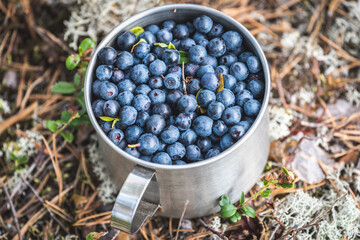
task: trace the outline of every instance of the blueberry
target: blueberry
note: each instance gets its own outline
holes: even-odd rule
[[[118,94],[118,89],[115,84],[111,83],[107,81],[104,81],[100,86],[100,91],[99,91],[101,98],[103,98],[105,100],[111,100],[116,98]]]
[[[124,51],[122,52],[120,52],[118,56],[115,64],[119,69],[124,70],[130,69],[130,67],[134,65],[134,58],[132,54],[128,52]]]
[[[178,75],[180,79],[182,75],[182,68],[179,66],[171,66],[170,68],[169,66],[168,73],[174,73]]]
[[[159,146],[157,150],[158,152],[162,152],[166,151],[167,144],[163,143],[165,142],[160,141]]]
[[[150,53],[148,54],[143,58],[142,63],[148,66],[154,61],[157,60],[158,57],[157,56],[155,53]]]
[[[195,29],[192,23],[190,22],[186,22],[186,26],[187,26],[189,30],[189,34],[191,35],[194,34],[195,30]]]
[[[234,125],[240,122],[241,118],[241,110],[239,108],[235,107],[230,107],[225,109],[222,115],[222,120],[228,125]]]
[[[217,101],[221,102],[226,107],[231,106],[235,104],[235,96],[231,90],[224,88],[224,89],[216,94],[216,97]]]
[[[228,31],[224,33],[221,38],[223,39],[226,45],[226,47],[229,51],[240,47],[242,45],[242,41],[243,41],[242,37],[238,32],[232,31]]]
[[[152,33],[152,34],[156,35],[156,33],[161,29],[156,25],[150,25],[146,27],[145,26],[145,30]]]
[[[108,133],[112,130],[112,122],[110,121],[102,121],[100,124],[100,128],[101,128],[103,132]]]
[[[211,135],[212,131],[213,120],[210,118],[206,116],[200,116],[196,118],[195,118],[192,125],[193,125],[193,129],[198,135],[202,137],[206,137]]]
[[[205,89],[199,92],[197,100],[200,107],[205,108],[207,108],[211,102],[215,101],[216,100],[216,96],[214,92]]]
[[[250,128],[252,123],[251,123],[248,121],[240,121],[238,125],[237,123],[237,125],[244,127],[246,133]]]
[[[112,76],[113,72],[112,67],[111,65],[99,65],[96,69],[96,75],[98,79],[102,81],[109,80]]]
[[[211,119],[216,120],[220,119],[225,108],[224,104],[220,102],[216,101],[212,101],[208,106],[207,110],[207,114]]]
[[[252,117],[256,117],[259,113],[261,108],[261,104],[258,100],[254,99],[251,99],[247,101],[244,106],[244,111],[246,115]]]
[[[214,38],[219,37],[223,34],[224,30],[224,27],[220,24],[214,24],[211,29],[207,34],[209,38]]]
[[[202,39],[198,42],[198,46],[199,45],[205,48],[205,50],[208,46],[209,42],[207,39]]]
[[[252,117],[245,115],[243,119],[245,121],[251,123],[249,124],[253,124],[255,121],[255,117]]]
[[[176,124],[175,123],[175,118],[172,114],[171,117],[170,115],[166,121],[166,124],[167,126],[172,125]]]
[[[142,37],[147,43],[148,44],[151,46],[153,46],[154,43],[156,43],[156,39],[157,40],[155,36],[152,32],[148,31],[146,31],[142,33],[139,36],[140,40]]]
[[[194,41],[195,41],[198,45],[200,41],[204,39],[208,40],[207,36],[204,34],[197,32],[195,32],[193,36]]]
[[[180,53],[175,49],[165,49],[162,55],[162,60],[164,61],[167,66],[174,65],[178,64],[180,59]]]
[[[127,128],[125,132],[125,138],[128,143],[133,144],[137,143],[139,139],[139,138],[144,131],[141,127],[136,125],[132,125]]]
[[[236,126],[232,126],[229,132],[232,137],[236,140],[240,139],[246,132],[245,128],[243,127],[245,126],[238,125],[234,125]]]
[[[177,161],[173,161],[173,165],[186,165],[186,162],[185,162],[181,160],[175,160]]]
[[[134,91],[135,96],[136,95],[141,94],[148,95],[148,94],[151,90],[151,89],[148,85],[144,84],[140,84],[142,85],[137,86]]]
[[[146,123],[146,128],[147,132],[149,132],[155,135],[157,135],[161,133],[165,127],[165,121],[164,117],[158,114],[153,114],[155,115],[150,116]]]
[[[120,105],[117,101],[113,100],[109,100],[105,102],[103,106],[103,113],[105,116],[112,117],[117,117],[118,114],[120,110]]]
[[[148,96],[143,94],[138,94],[140,95],[136,95],[133,100],[133,104],[134,108],[138,111],[146,111],[150,108],[151,102]]]
[[[223,151],[232,146],[235,142],[235,141],[229,133],[225,134],[225,135],[221,137],[220,142],[220,146],[222,150]]]
[[[179,24],[175,26],[172,31],[173,33],[174,38],[181,39],[185,39],[185,38],[189,37],[189,31],[188,27],[184,24]]]
[[[166,94],[162,90],[158,89],[154,89],[153,91],[152,89],[148,95],[149,99],[150,97],[151,103],[152,104],[154,105],[160,103],[164,103],[166,98]]]
[[[170,106],[168,104],[164,103],[158,103],[160,104],[156,104],[153,108],[152,112],[153,114],[157,114],[161,115],[166,119],[168,119],[171,115],[172,112]]]
[[[158,138],[154,135],[150,133],[146,133],[142,135],[141,135],[139,139],[139,145],[138,150],[139,150],[141,154],[147,155],[151,155],[156,152],[160,143]]]
[[[124,75],[123,71],[122,71],[119,69],[115,70],[114,70],[112,75],[111,80],[113,83],[117,84],[121,81],[124,80]]]
[[[207,47],[209,55],[213,56],[214,57],[219,57],[223,55],[226,51],[226,47],[225,42],[223,39],[219,38],[213,38],[209,43]]]
[[[239,81],[238,83],[237,81],[233,89],[232,90],[234,94],[236,94],[243,90],[245,90],[246,87],[246,83],[243,81]]]
[[[199,139],[198,139],[196,144],[197,144],[198,147],[199,145],[200,150],[204,153],[208,151],[212,146],[212,143],[210,139],[208,138],[201,138]]]
[[[245,63],[247,62],[247,60],[250,56],[254,56],[255,55],[251,52],[246,51],[246,52],[241,53],[239,57],[239,61]]]
[[[236,99],[236,104],[240,106],[240,107],[244,107],[244,105],[248,100],[253,99],[253,96],[251,92],[245,89],[243,90],[242,90],[237,94]]]
[[[204,66],[200,66],[198,69],[196,75],[197,73],[197,77],[201,79],[204,74],[207,73],[215,73],[215,71],[213,67],[214,66],[208,65],[202,65]]]
[[[197,161],[201,160],[201,152],[199,147],[195,145],[190,145],[186,147],[186,155],[185,155],[187,160],[192,161]]]
[[[128,126],[129,125],[124,124],[120,121],[118,121],[116,122],[114,127],[117,129],[119,129],[125,131]]]
[[[230,67],[233,63],[237,62],[238,59],[237,58],[234,54],[231,53],[227,53],[229,54],[226,54],[220,57],[219,62],[219,64],[222,64],[228,67]]]
[[[134,157],[139,158],[140,156],[140,154],[138,150],[136,149],[138,148],[132,147],[126,147],[124,151]]]
[[[118,83],[117,87],[119,92],[121,93],[122,92],[127,91],[134,92],[134,91],[136,87],[136,86],[131,80],[127,79],[124,80]]]
[[[220,137],[224,135],[226,132],[227,134],[228,129],[227,125],[221,120],[218,120],[214,122],[213,127],[212,129],[214,134]]]
[[[151,162],[153,156],[151,155],[140,155],[139,159],[140,158],[142,160],[146,161],[147,162]]]
[[[150,52],[150,45],[148,43],[144,42],[141,42],[135,46],[133,50],[134,55],[139,58],[142,59]]]
[[[135,108],[131,106],[124,106],[120,111],[120,122],[125,125],[129,126],[135,123],[135,122],[137,118],[137,112]]]
[[[180,49],[186,52],[188,52],[190,48],[196,45],[196,43],[193,39],[189,38],[186,38],[186,39],[181,40],[180,45]]]
[[[162,29],[157,32],[156,36],[159,42],[160,42],[168,44],[172,41],[173,37],[173,34],[167,29]]]
[[[166,151],[169,155],[172,160],[178,160],[182,159],[185,155],[186,154],[186,150],[184,146],[180,143],[179,142],[175,142],[175,143],[168,146]]]
[[[166,165],[172,165],[172,161],[168,153],[164,152],[160,152],[156,153],[152,158],[151,161],[154,163]]]
[[[138,84],[147,83],[148,79],[149,79],[150,73],[146,65],[142,64],[136,64],[131,70],[130,76],[132,80],[133,80],[135,84]]]
[[[247,86],[247,89],[253,94],[254,98],[260,98],[262,97],[264,93],[264,89],[265,87],[263,82],[259,80],[255,79],[249,82]]]
[[[130,31],[126,31],[120,35],[117,39],[117,43],[119,50],[123,51],[127,51],[131,50],[132,46],[136,43],[136,38],[135,34]]]
[[[179,39],[174,39],[170,42],[174,45],[175,49],[179,49],[180,47],[181,40]]]
[[[246,63],[250,72],[252,73],[256,73],[260,71],[261,69],[261,64],[259,59],[257,59],[259,58],[255,56],[251,56],[247,59]]]
[[[212,73],[205,73],[201,78],[201,84],[202,88],[207,89],[211,91],[215,91],[219,86],[220,85],[220,81],[217,77],[216,74]]]
[[[178,140],[180,136],[180,132],[178,128],[172,125],[171,125],[164,129],[164,130],[161,134],[161,139],[164,143],[168,144],[172,144],[176,142]]]
[[[217,60],[215,57],[208,55],[206,56],[205,57],[202,62],[201,65],[209,65],[213,67],[215,69],[217,66],[218,65]]]
[[[142,59],[139,58],[134,55],[134,53],[132,53],[133,57],[133,65],[137,65],[142,63]]]
[[[101,63],[107,65],[111,65],[115,63],[117,55],[117,52],[114,48],[110,47],[103,47],[99,52],[99,59]]]
[[[207,33],[212,29],[213,23],[212,19],[209,17],[205,15],[201,15],[195,19],[193,24],[195,29],[199,32],[202,33]]]
[[[155,89],[157,89],[162,88],[163,84],[163,81],[161,77],[159,76],[153,76],[149,79],[148,83],[150,87],[150,88]]]
[[[192,144],[197,140],[197,136],[195,132],[191,129],[189,129],[181,133],[179,140],[179,142],[181,142],[184,146],[188,146]]]
[[[124,150],[126,148],[127,144],[128,143],[124,140],[120,142],[118,146],[120,149]]]
[[[103,100],[95,100],[92,104],[92,109],[95,116],[95,117],[99,117],[103,116],[103,108],[105,101]]]
[[[168,21],[164,21],[162,24],[162,28],[165,29],[169,29],[167,30],[172,31],[176,25],[175,21],[171,20],[166,20]]]
[[[248,77],[249,73],[249,71],[247,67],[244,63],[240,62],[236,62],[231,65],[230,70],[231,74],[239,81],[243,81],[244,80]]]
[[[181,83],[180,84],[180,79],[178,75],[174,73],[170,73],[166,75],[164,79],[164,85],[166,89],[177,89],[179,88]]]
[[[137,116],[136,123],[137,126],[144,127],[146,122],[149,118],[150,117],[148,113],[144,111],[140,112],[139,112]]]
[[[154,60],[151,64],[150,62],[149,69],[151,73],[152,74],[157,76],[161,75],[165,73],[167,69],[166,64],[165,65],[164,61],[157,59],[158,60]]]
[[[176,117],[175,124],[179,129],[181,131],[185,131],[189,129],[191,125],[191,119],[190,115],[183,113],[181,113]]]
[[[172,90],[168,92],[166,97],[166,101],[169,105],[174,106],[176,106],[177,102],[183,94],[181,91],[177,90]]]
[[[223,74],[224,87],[231,90],[236,86],[237,82],[236,78],[229,74]]]
[[[158,59],[161,59],[162,57],[163,51],[164,53],[165,48],[163,48],[159,46],[154,46],[153,49],[153,54],[154,52],[156,56],[157,54]]]
[[[201,87],[200,86],[200,80],[195,78],[193,78],[187,85],[187,92],[191,94],[196,95],[198,91],[199,91]]]
[[[92,84],[92,92],[95,96],[100,97],[100,86],[104,81],[99,80],[95,80]]]
[[[213,143],[218,143],[220,139],[221,138],[213,133],[209,136],[209,138],[212,142]]]
[[[124,139],[124,133],[119,129],[113,129],[109,132],[108,136],[111,141],[112,142],[116,145],[119,146],[120,142]]]
[[[220,150],[216,148],[213,148],[211,149],[206,153],[205,158],[207,159],[217,156],[215,155],[219,155],[221,152]]]
[[[189,50],[188,56],[190,61],[194,63],[199,64],[203,61],[207,54],[206,49],[203,47],[199,45],[192,46]]]
[[[197,102],[194,96],[192,95],[184,95],[178,100],[177,105],[179,111],[187,114],[191,114],[190,113],[195,111],[197,107]]]

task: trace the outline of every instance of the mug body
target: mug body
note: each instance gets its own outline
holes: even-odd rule
[[[268,65],[263,52],[255,39],[246,28],[232,18],[218,11],[204,6],[187,4],[177,4],[158,7],[140,13],[124,21],[109,33],[96,49],[89,64],[84,87],[86,107],[92,123],[97,133],[103,158],[115,183],[120,189],[128,176],[135,166],[140,166],[151,171],[155,172],[156,178],[149,186],[147,197],[149,202],[160,202],[160,210],[156,213],[163,216],[179,218],[184,208],[184,203],[188,201],[187,209],[185,213],[185,218],[194,218],[211,214],[218,209],[217,204],[221,195],[226,194],[234,201],[240,200],[241,191],[248,192],[259,179],[267,160],[269,149],[268,122],[268,104],[270,88],[270,77]],[[177,22],[184,22],[203,14],[208,15],[216,22],[221,24],[229,30],[238,31],[243,37],[243,43],[258,56],[261,61],[264,75],[265,91],[262,106],[259,114],[247,133],[231,147],[215,157],[200,162],[184,165],[161,165],[141,160],[131,156],[119,148],[109,140],[98,124],[91,108],[91,86],[94,79],[99,50],[104,47],[115,45],[117,36],[122,32],[138,26],[145,26],[153,24],[160,24],[164,21],[171,19]]]

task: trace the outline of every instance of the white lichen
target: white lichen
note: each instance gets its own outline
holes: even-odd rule
[[[4,121],[3,120],[3,119],[2,115],[5,114],[9,114],[11,111],[11,109],[8,102],[5,100],[1,98],[0,99],[0,122]]]
[[[291,95],[291,103],[295,105],[297,105],[301,107],[305,106],[307,104],[312,103],[310,102],[314,99],[315,95],[313,91],[307,88],[300,88],[299,91],[297,91]]]
[[[85,37],[89,37],[97,41],[99,35],[107,33],[122,21],[135,13],[155,6],[160,4],[162,0],[144,0],[140,1],[132,0],[78,0],[76,5],[73,8],[71,14],[70,19],[64,22],[66,29],[64,37],[65,40],[71,40],[70,47],[76,49],[80,38]]]
[[[292,32],[285,32],[282,36],[281,40],[280,41],[281,45],[285,47],[285,48],[292,49],[296,47],[299,41],[300,36],[300,32],[299,31],[296,31]]]
[[[354,86],[350,84],[346,84],[345,86],[346,90],[345,94],[346,96],[346,98],[349,102],[357,107],[360,107],[360,93]]]
[[[18,185],[20,185],[20,189],[19,193],[20,191],[21,193],[26,186],[27,185],[23,182],[22,178],[26,178],[25,177],[27,173],[27,169],[25,168],[15,171],[13,176],[11,177],[7,186],[10,192],[12,193],[15,188],[17,188]]]
[[[292,124],[293,117],[290,110],[285,110],[284,108],[275,106],[270,106],[270,112],[269,110],[270,115],[269,132],[271,140],[272,141],[279,139],[286,136],[290,133],[290,128]]]

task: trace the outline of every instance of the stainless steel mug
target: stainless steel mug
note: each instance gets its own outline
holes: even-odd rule
[[[98,46],[93,55],[89,64],[84,87],[86,107],[91,121],[97,133],[104,160],[114,182],[121,189],[117,197],[111,217],[111,226],[130,233],[136,232],[148,216],[152,216],[156,210],[158,215],[179,218],[184,208],[184,204],[188,200],[188,205],[185,214],[185,218],[193,218],[208,215],[216,211],[219,198],[222,194],[226,194],[233,200],[238,200],[242,191],[247,192],[259,179],[267,160],[269,149],[268,122],[268,106],[270,87],[270,77],[268,65],[266,58],[258,43],[248,30],[234,19],[219,11],[204,6],[187,4],[175,4],[162,6],[147,10],[129,18],[113,29]],[[231,147],[217,156],[200,162],[184,165],[162,165],[144,161],[129,155],[112,143],[101,129],[92,111],[91,104],[92,97],[91,86],[94,79],[99,50],[104,47],[114,45],[119,33],[137,26],[146,26],[152,24],[159,24],[166,20],[172,19],[178,22],[183,22],[203,14],[207,15],[217,22],[229,29],[240,32],[244,39],[245,44],[258,56],[262,64],[265,80],[265,93],[261,110],[255,121],[247,133]]]

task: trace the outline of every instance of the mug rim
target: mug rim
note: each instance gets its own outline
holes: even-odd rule
[[[271,84],[269,67],[264,52],[255,38],[242,24],[226,14],[218,10],[205,6],[193,4],[171,4],[160,6],[145,10],[130,17],[123,21],[109,32],[101,42],[97,46],[95,50],[92,54],[91,59],[88,65],[84,85],[84,96],[86,109],[93,127],[95,128],[97,134],[114,150],[119,154],[136,164],[152,169],[172,170],[181,169],[189,169],[199,167],[213,163],[225,157],[239,147],[253,134],[265,115],[268,106],[270,93],[270,84]],[[261,62],[263,68],[265,87],[264,97],[260,111],[250,128],[241,139],[237,141],[230,147],[216,156],[200,161],[183,165],[166,165],[149,162],[133,156],[127,153],[113,143],[101,129],[92,110],[91,104],[92,82],[92,78],[97,61],[97,57],[100,49],[109,45],[118,35],[118,34],[126,29],[128,25],[150,14],[159,13],[166,11],[174,10],[175,9],[183,9],[181,10],[192,9],[202,11],[206,14],[215,15],[218,17],[231,23],[231,27],[235,28],[249,44],[253,46],[255,51]]]

